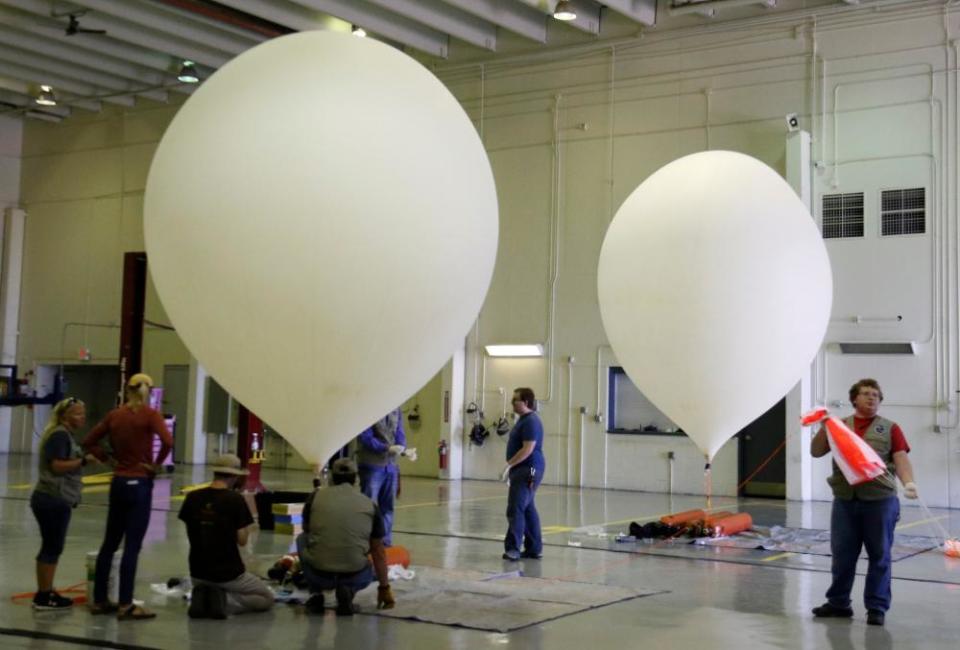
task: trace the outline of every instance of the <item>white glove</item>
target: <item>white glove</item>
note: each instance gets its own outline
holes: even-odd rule
[[[917,487],[915,483],[911,481],[904,484],[903,488],[903,494],[905,498],[910,499],[918,499],[918,491]]]
[[[415,462],[418,457],[416,448],[406,448],[402,454],[404,456],[410,460],[410,461]]]
[[[391,445],[388,450],[388,454],[395,456],[402,455],[406,448],[402,445]]]
[[[501,476],[501,481],[506,482],[508,482],[511,469],[511,465],[506,465],[506,466]]]

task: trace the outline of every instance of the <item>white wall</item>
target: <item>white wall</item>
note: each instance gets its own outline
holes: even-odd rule
[[[728,23],[687,16],[611,46],[581,47],[480,65],[452,65],[436,70],[474,118],[491,157],[501,206],[501,243],[493,282],[477,325],[467,338],[466,401],[483,400],[489,417],[500,410],[500,392],[530,384],[545,401],[542,412],[547,434],[548,482],[649,490],[666,489],[668,450],[677,453],[675,491],[697,493],[703,490],[702,457],[688,439],[605,435],[606,372],[616,362],[603,333],[596,296],[597,259],[606,227],[622,200],[649,174],[676,157],[703,149],[742,150],[785,172],[784,114],[796,112],[813,137],[814,202],[833,191],[864,191],[868,198],[867,235],[860,241],[828,241],[837,292],[828,340],[917,340],[920,354],[910,358],[842,357],[828,344],[815,367],[811,389],[821,401],[843,400],[848,386],[860,376],[876,376],[887,392],[886,415],[900,422],[911,441],[920,487],[932,505],[960,504],[960,444],[957,431],[957,125],[956,41],[960,9],[932,0],[921,0],[878,9],[788,0],[784,8],[821,5],[802,13],[773,12],[754,22]],[[73,117],[59,125],[29,122],[24,133],[22,203],[29,211],[20,361],[26,367],[59,359],[63,321],[116,321],[119,310],[120,252],[142,247],[141,209],[143,185],[152,152],[177,107],[143,104],[132,110]],[[927,188],[929,215],[926,235],[881,240],[877,234],[875,206],[878,189],[918,183]],[[496,479],[503,464],[504,440],[493,438],[482,448],[464,448],[464,477]],[[164,364],[189,362],[174,334],[150,333],[144,353],[148,370],[160,376]],[[548,360],[485,360],[480,352],[483,343],[547,342]],[[116,357],[115,333],[74,328],[66,345],[68,352],[83,343],[93,348],[95,360]],[[713,467],[714,494],[732,494],[737,480],[735,441],[722,449]],[[416,436],[424,458],[406,471],[433,475],[434,433],[425,429]],[[813,462],[814,498],[828,498],[823,481],[829,462]],[[440,385],[434,379],[417,397],[439,414]],[[166,318],[152,292],[147,314],[158,321]],[[424,428],[437,419],[425,413]]]
[[[62,359],[74,359],[81,345],[92,350],[92,363],[116,364],[119,350],[119,329],[72,325],[65,328],[65,323],[120,324],[123,253],[144,249],[142,229],[142,200],[147,170],[155,147],[178,107],[143,102],[133,109],[106,108],[99,114],[76,114],[58,125],[28,119],[24,124],[20,202],[27,212],[20,341],[17,360],[23,371],[41,365],[58,365]],[[164,364],[189,364],[189,355],[174,332],[148,328],[144,333],[143,370],[160,380]],[[38,426],[26,412],[27,422],[15,427],[14,451],[29,451],[32,430]],[[150,281],[145,318],[159,323],[169,322]]]
[[[862,191],[867,195],[865,238],[828,242],[835,280],[834,313],[826,342],[874,340],[922,342],[915,357],[840,356],[833,345],[825,346],[813,390],[822,401],[842,401],[839,411],[846,412],[846,388],[861,376],[875,376],[888,394],[884,414],[900,422],[911,443],[922,491],[932,505],[960,504],[960,460],[956,427],[957,391],[956,56],[954,46],[960,14],[923,0],[878,10],[836,6],[812,22],[810,12],[758,22],[654,32],[633,43],[471,66],[440,67],[438,73],[470,112],[488,148],[498,184],[501,212],[501,242],[494,280],[476,330],[469,340],[468,398],[497,403],[497,390],[528,384],[549,400],[541,409],[547,432],[548,482],[663,491],[667,474],[666,451],[677,452],[675,491],[697,493],[703,490],[702,459],[688,439],[606,435],[595,417],[606,403],[606,367],[613,363],[599,317],[595,285],[598,254],[607,225],[621,202],[650,173],[678,156],[706,149],[732,149],[750,154],[785,172],[785,114],[797,112],[813,137],[815,219],[824,193]],[[880,239],[877,208],[880,189],[926,186],[929,208],[926,235]],[[545,341],[550,353],[544,361],[483,360],[482,344]],[[501,443],[465,453],[465,477],[494,478],[503,462]],[[713,469],[714,494],[731,494],[736,486],[736,441],[722,450]],[[830,462],[814,462],[813,498],[830,498],[824,480]],[[885,320],[900,313],[904,319],[852,323],[852,315]]]

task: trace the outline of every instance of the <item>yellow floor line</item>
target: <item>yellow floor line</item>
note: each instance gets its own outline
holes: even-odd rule
[[[555,525],[553,526],[548,526],[542,527],[541,534],[543,535],[554,534],[574,530],[572,527]]]
[[[795,552],[784,552],[776,555],[765,558],[761,561],[765,562],[769,562],[795,555]]]
[[[205,488],[210,486],[212,482],[207,482],[185,486],[180,489],[180,493],[185,495],[193,491]]]
[[[948,518],[950,515],[943,515],[941,516],[933,517],[905,524],[896,525],[895,530],[901,530],[924,524],[929,523]]]
[[[438,507],[445,507],[457,504],[490,500],[502,500],[506,501],[507,497],[506,489],[502,494],[483,497],[478,497],[465,499],[444,501],[442,502],[436,500],[432,501],[415,503],[411,504],[406,504],[395,506],[395,510],[411,508],[431,506]],[[554,495],[557,492],[538,492],[538,496]]]
[[[107,491],[111,490],[109,485],[93,485],[89,486],[83,486],[82,492],[84,495],[109,492]]]

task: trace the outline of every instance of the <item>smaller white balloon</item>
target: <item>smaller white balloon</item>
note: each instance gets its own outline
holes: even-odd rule
[[[793,189],[770,167],[746,155],[722,150],[692,154],[666,165],[643,182],[624,202],[610,225],[602,247],[598,271],[598,292],[603,324],[614,352],[635,385],[661,410],[682,428],[710,460],[728,439],[778,401],[796,384],[820,347],[832,307],[832,274],[821,234]]]
[[[162,139],[151,166],[145,196],[145,236],[151,272],[164,307],[187,347],[228,391],[276,430],[310,461],[319,464],[366,427],[396,407],[438,371],[463,339],[483,303],[496,255],[498,228],[496,192],[490,165],[474,127],[452,94],[422,65],[386,44],[331,32],[312,31],[274,39],[241,54],[208,79],[181,108]]]

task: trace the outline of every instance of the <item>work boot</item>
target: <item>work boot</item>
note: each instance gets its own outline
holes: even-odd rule
[[[312,614],[318,614],[322,615],[324,613],[325,603],[325,599],[323,593],[315,593],[306,601],[305,606],[308,612]]]
[[[336,587],[335,593],[337,602],[336,613],[337,616],[351,616],[355,613],[356,609],[353,602],[355,592],[352,588],[342,585]]]
[[[883,626],[885,622],[885,612],[881,610],[875,609],[869,609],[867,612],[867,625]]]
[[[813,608],[812,612],[816,618],[849,618],[853,616],[853,610],[849,607],[837,607],[827,602],[820,606]]]
[[[193,587],[191,594],[191,600],[187,615],[191,618],[206,618],[208,615],[208,595],[210,587],[204,584],[198,584]]]
[[[212,619],[217,619],[222,620],[227,618],[227,600],[226,593],[222,588],[211,585],[208,585],[207,600],[207,616]]]

